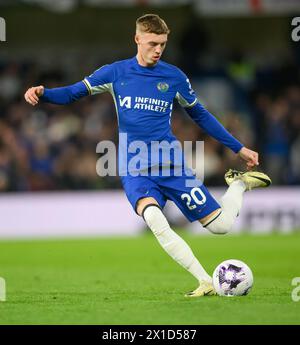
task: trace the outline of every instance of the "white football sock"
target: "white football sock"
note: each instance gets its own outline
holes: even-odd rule
[[[240,180],[238,180],[231,183],[221,200],[221,211],[217,214],[205,224],[202,225],[213,233],[218,234],[224,234],[231,230],[236,218],[240,211],[242,205],[242,201],[243,195],[246,189],[244,182]]]
[[[191,249],[185,241],[171,229],[168,222],[166,218],[159,207],[154,205],[150,205],[145,208],[143,213],[143,217],[146,223],[152,231],[163,248],[173,259],[187,270],[200,282],[204,280],[211,282],[211,277],[207,273],[199,262],[194,255]]]

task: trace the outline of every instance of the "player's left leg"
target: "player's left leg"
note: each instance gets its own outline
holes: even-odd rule
[[[242,172],[230,169],[225,175],[225,180],[229,186],[225,194],[221,199],[221,209],[214,212],[199,220],[203,226],[213,233],[218,234],[224,234],[230,231],[241,209],[244,192],[257,188],[261,188],[268,187],[271,183],[271,179],[264,173],[254,171],[246,172]]]
[[[241,207],[243,194],[247,190],[260,187],[264,187],[270,184],[271,180],[265,175],[261,173],[243,173],[233,174],[233,177],[225,175],[226,182],[230,185],[227,191],[223,197],[220,205],[212,196],[202,182],[197,180],[195,176],[187,175],[184,172],[182,176],[173,176],[162,178],[157,178],[157,183],[167,198],[172,199],[189,221],[193,221],[200,220],[212,233],[223,234],[230,230]],[[200,282],[200,286],[193,291],[187,294],[187,296],[193,297],[204,296],[209,287],[210,294],[214,294],[215,292],[212,286],[209,282],[204,284]]]
[[[220,201],[221,208],[202,218],[198,220],[206,229],[215,234],[226,234],[231,230],[234,223],[240,211],[242,205],[243,195],[246,189],[246,187],[243,181],[236,181],[230,185],[226,192],[223,196]]]

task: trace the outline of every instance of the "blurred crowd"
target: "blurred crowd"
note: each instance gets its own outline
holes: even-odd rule
[[[40,70],[37,71],[38,64],[34,63],[10,63],[2,65],[0,77],[0,190],[5,191],[73,190],[112,188],[118,185],[118,178],[99,178],[96,173],[96,164],[97,160],[96,147],[100,140],[112,140],[117,141],[117,122],[113,102],[110,95],[104,94],[98,97],[88,97],[76,103],[66,106],[53,105],[40,102],[37,106],[33,107],[25,102],[23,95],[27,88],[37,83],[53,87],[63,83],[65,76],[62,71],[52,71],[45,74]]]
[[[69,69],[56,68],[50,71],[35,60],[14,61],[4,60],[0,62],[0,191],[74,190],[116,188],[122,187],[118,177],[99,177],[96,173],[96,163],[100,156],[96,152],[96,145],[103,140],[118,141],[117,120],[112,97],[108,94],[89,97],[67,106],[60,106],[42,103],[34,107],[27,104],[22,96],[29,86],[42,84],[48,87],[62,86],[81,80],[72,78]],[[300,184],[300,104],[299,66],[295,64],[273,68],[258,68],[246,62],[239,56],[235,56],[226,65],[221,73],[206,74],[199,70],[189,75],[196,92],[204,104],[220,121],[227,129],[247,146],[260,152],[260,168],[268,173],[276,184],[285,185]],[[172,118],[173,133],[181,140],[205,140],[205,182],[209,185],[224,185],[223,175],[228,168],[244,169],[245,167],[236,155],[208,136],[192,122],[180,107],[175,105]],[[75,59],[72,63],[74,69]]]

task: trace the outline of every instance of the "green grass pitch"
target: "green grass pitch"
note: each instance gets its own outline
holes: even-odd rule
[[[300,276],[300,232],[289,235],[279,235],[203,236],[183,235],[209,273],[223,260],[233,258],[245,261],[252,269],[254,276],[254,287],[248,296],[230,298],[214,296],[194,299],[185,298],[184,293],[196,287],[196,280],[165,253],[150,233],[132,238],[109,238],[64,240],[4,241],[0,242],[0,276],[6,280],[7,300],[0,303],[0,324],[132,324],[170,324],[300,324],[300,302],[293,302],[291,296],[293,288],[291,283],[292,279]]]

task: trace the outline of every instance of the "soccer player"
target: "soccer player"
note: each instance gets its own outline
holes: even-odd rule
[[[142,217],[165,251],[197,279],[199,286],[193,291],[186,294],[187,297],[196,297],[215,294],[211,277],[201,265],[186,242],[172,230],[162,211],[167,199],[174,201],[189,221],[198,221],[211,232],[215,234],[225,234],[230,230],[241,208],[244,192],[259,187],[268,187],[271,183],[270,177],[262,173],[250,171],[259,164],[258,153],[246,148],[236,139],[199,103],[187,77],[180,69],[160,60],[167,43],[169,29],[165,21],[155,14],[147,14],[137,19],[135,41],[137,45],[137,55],[131,58],[103,66],[86,78],[70,86],[48,89],[43,86],[30,87],[25,94],[25,100],[34,107],[40,100],[55,104],[68,104],[85,96],[108,92],[112,94],[117,111],[120,134],[126,134],[127,146],[136,141],[143,141],[148,148],[152,141],[172,143],[176,139],[171,131],[170,120],[174,98],[176,99],[194,121],[210,135],[240,156],[246,163],[248,172],[229,170],[224,176],[229,187],[219,203],[212,196],[202,182],[182,169],[182,177],[173,173],[169,176],[137,174],[128,173],[121,176],[122,183],[128,199],[136,213]],[[159,168],[167,164],[174,170],[174,161],[158,161]],[[187,182],[195,182],[191,188]],[[151,161],[145,165],[151,168]],[[128,159],[132,158],[132,154],[128,154]]]

